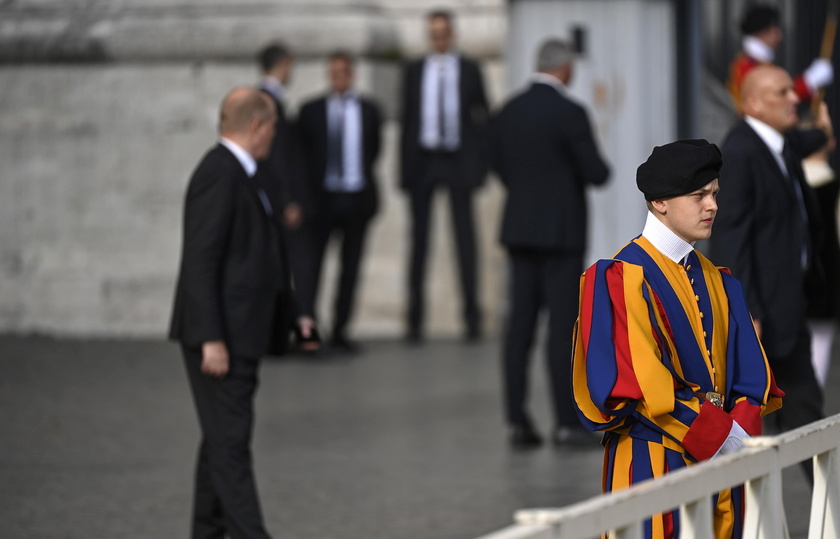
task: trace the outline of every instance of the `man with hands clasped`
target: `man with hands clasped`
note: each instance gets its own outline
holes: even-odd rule
[[[717,267],[693,248],[696,241],[709,238],[716,215],[719,186],[718,177],[722,162],[718,147],[703,140],[682,140],[654,148],[648,160],[637,169],[637,184],[647,200],[648,216],[642,233],[609,259],[598,261],[582,275],[580,310],[575,332],[573,367],[573,387],[579,419],[591,430],[603,432],[605,451],[603,485],[607,493],[740,448],[743,438],[761,433],[761,416],[780,407],[783,393],[777,388],[751,319],[741,285],[726,269]],[[724,490],[715,499],[715,537],[739,537],[743,521],[743,488]],[[678,537],[680,524],[673,512],[653,516],[645,525],[646,538]]]

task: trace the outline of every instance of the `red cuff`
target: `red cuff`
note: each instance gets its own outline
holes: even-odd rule
[[[700,408],[700,412],[693,422],[682,442],[683,446],[689,454],[699,461],[707,460],[712,457],[723,444],[731,429],[733,421],[732,416],[705,400]]]
[[[731,410],[730,415],[750,436],[758,436],[762,434],[761,407],[750,403],[746,400],[742,400]]]

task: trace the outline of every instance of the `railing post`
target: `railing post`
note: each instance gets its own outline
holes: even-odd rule
[[[840,484],[840,466],[838,466],[838,452],[837,448],[814,456],[814,484],[811,507],[811,514],[808,539],[821,539],[827,537],[840,537]]]
[[[745,526],[743,539],[785,539],[789,537],[784,511],[782,492],[782,469],[777,467],[769,473],[749,481],[745,484],[746,504]]]
[[[681,531],[679,539],[705,539],[714,537],[711,496],[703,496],[703,497],[690,503],[683,504],[680,509],[680,527]]]

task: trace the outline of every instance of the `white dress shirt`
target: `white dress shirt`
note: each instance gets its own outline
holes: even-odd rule
[[[746,122],[758,135],[770,150],[782,172],[785,176],[789,175],[784,161],[783,152],[785,141],[784,136],[771,126],[746,114],[744,118]]]
[[[262,88],[271,94],[277,101],[282,102],[285,91],[285,87],[279,80],[274,77],[268,76],[264,76],[262,82]]]
[[[218,142],[231,151],[243,168],[249,178],[253,178],[257,169],[257,164],[255,159],[245,150],[240,146],[231,140],[221,136]],[[269,199],[263,188],[257,186],[256,190],[265,211],[268,216],[274,216],[273,208]]]
[[[240,146],[228,138],[220,137],[219,143],[231,151],[241,165],[248,176],[249,177],[253,177],[256,172],[257,164],[254,158],[245,150]]]
[[[456,53],[451,53],[429,55],[424,62],[421,93],[421,112],[420,143],[425,149],[455,151],[460,147],[460,102],[458,89],[459,85],[459,59]],[[440,126],[441,99],[443,107],[444,126]],[[442,92],[441,90],[441,76],[445,77]]]
[[[351,92],[346,92],[343,96],[333,93],[327,97],[327,124],[328,133],[332,133],[334,129],[338,129],[343,119],[342,134],[342,167],[343,175],[339,178],[337,172],[329,169],[326,171],[325,186],[327,190],[337,192],[359,192],[364,186],[362,126],[361,113],[361,107],[357,96]]]

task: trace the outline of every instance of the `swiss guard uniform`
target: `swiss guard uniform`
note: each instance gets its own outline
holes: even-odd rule
[[[740,438],[761,434],[761,416],[780,407],[782,393],[776,385],[754,328],[740,283],[725,269],[717,267],[650,213],[642,235],[623,247],[612,259],[595,262],[581,277],[580,314],[576,327],[573,366],[573,387],[579,419],[592,431],[603,431],[605,452],[602,491],[610,492],[740,448]],[[680,141],[658,148],[638,171],[637,182],[649,201],[691,193],[717,178],[721,158],[716,146],[701,141]],[[741,488],[720,492],[714,499],[716,538],[740,537],[743,523],[743,492]],[[646,538],[679,537],[679,515],[674,512],[654,516],[644,524]]]

